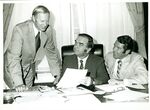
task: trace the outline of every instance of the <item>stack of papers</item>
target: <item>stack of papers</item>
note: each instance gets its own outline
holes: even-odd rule
[[[61,89],[61,90],[63,93],[63,95],[68,96],[73,96],[87,94],[93,94],[93,92],[89,90],[82,88],[64,88],[66,89]]]
[[[83,70],[75,69],[67,68],[63,76],[57,85],[58,88],[68,88],[75,87],[80,84],[85,77],[87,73],[87,70]]]
[[[135,101],[133,102],[138,101],[146,101],[149,95],[147,93],[143,93],[135,91],[133,91],[129,89],[124,85],[123,84],[117,85],[103,84],[105,85],[99,85],[95,87],[106,92],[107,93],[111,93],[111,95],[105,95],[104,98],[108,99],[112,99],[113,101],[122,102],[122,101],[124,102]]]
[[[41,95],[42,94],[38,91],[29,91],[25,92],[19,92],[14,94],[14,98],[15,96],[16,98],[14,102],[15,103],[27,103],[35,101],[39,99]]]

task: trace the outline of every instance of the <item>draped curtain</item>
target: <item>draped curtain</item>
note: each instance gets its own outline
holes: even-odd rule
[[[80,33],[84,32],[90,34],[94,39],[95,43],[100,43],[104,45],[104,54],[112,50],[113,45],[116,39],[119,35],[127,34],[134,38],[135,34],[134,33],[134,29],[133,24],[130,17],[129,13],[126,6],[126,3],[122,2],[112,3],[107,3],[93,2],[89,2],[87,3],[78,3],[71,4],[71,8],[73,13],[71,17],[73,22],[73,24],[71,25],[74,29],[71,28],[74,35],[72,39],[75,39],[78,33]]]
[[[14,5],[15,4],[4,4],[3,7],[3,34],[4,38],[3,36],[3,42],[6,42],[6,38],[9,25],[11,16],[12,14],[13,9]],[[3,81],[3,87],[5,88],[9,88],[7,86]],[[6,58],[4,54],[4,60],[3,58],[4,62]],[[4,64],[3,66],[5,65],[5,61]],[[8,37],[7,40],[8,42]],[[3,67],[4,70],[5,72],[5,70]]]
[[[147,59],[145,44],[145,32],[144,17],[144,13],[143,4],[141,3],[127,3],[127,7],[133,23],[135,32],[135,38],[138,44],[139,49],[139,53],[145,58]]]
[[[3,26],[4,40],[3,38],[4,42],[5,42],[8,28],[10,20],[12,13],[14,5],[15,4],[4,4],[3,7]]]

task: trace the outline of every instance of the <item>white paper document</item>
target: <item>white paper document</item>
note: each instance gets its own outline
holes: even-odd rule
[[[130,84],[132,85],[127,85],[127,87],[129,87],[137,89],[145,89],[143,85],[139,84]]]
[[[65,102],[68,104],[75,105],[80,107],[84,107],[84,109],[90,109],[87,107],[90,107],[94,105],[92,104],[96,105],[94,104],[100,104],[101,103],[94,95],[90,94],[83,94],[85,95],[72,96],[68,97],[69,101]]]
[[[126,90],[114,93],[112,95],[108,95],[104,96],[104,98],[113,99],[115,101],[136,101],[141,100],[149,96],[147,93],[143,93],[129,90],[130,89],[126,89]]]
[[[75,88],[65,88],[60,90],[63,91],[63,95],[68,96],[74,96],[86,94],[93,94],[93,92],[89,90],[83,88],[79,88],[73,87]]]
[[[115,92],[127,89],[123,84],[118,85],[104,84],[103,85],[99,85],[95,87],[99,89],[100,89],[106,92]]]
[[[63,76],[57,85],[58,88],[66,88],[75,87],[81,83],[81,82],[85,77],[87,73],[87,70],[83,70],[75,69],[67,68]]]
[[[62,99],[61,94],[58,93],[60,92],[56,90],[51,88],[45,87],[44,86],[45,90],[42,89],[38,91],[32,91],[22,92],[15,94],[14,93],[14,97],[17,97],[14,102],[15,103],[25,103],[40,102],[42,99],[43,103],[47,102],[47,100],[51,101],[49,100],[53,101],[54,98],[54,100],[57,99]]]
[[[44,83],[53,82],[55,78],[53,77],[51,73],[38,73],[37,76],[37,80],[35,77],[35,82],[33,83]]]

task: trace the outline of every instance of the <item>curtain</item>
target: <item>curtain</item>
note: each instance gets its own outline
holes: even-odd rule
[[[140,3],[136,2],[138,3],[127,3],[127,7],[129,11],[129,13],[131,17],[134,27],[135,33],[135,38],[138,44],[139,52],[143,57],[147,59],[146,51],[145,46],[145,32],[144,19],[144,15],[143,4],[139,2]]]
[[[14,5],[15,4],[4,4],[3,7],[3,34],[4,38],[3,36],[3,42],[7,41],[6,40],[7,32],[9,26],[10,20],[12,13]],[[3,85],[4,89],[7,89],[8,87],[5,83],[3,79]],[[5,58],[5,53],[3,59],[4,58],[3,60],[5,61],[6,57]],[[5,71],[5,69],[3,68],[4,73]],[[5,52],[5,50],[3,50],[4,54]],[[4,67],[5,63],[4,61],[4,65],[3,65]]]
[[[8,27],[10,22],[10,17],[11,19],[12,12],[14,5],[15,4],[4,4],[3,7],[3,30],[4,36],[3,34],[4,38],[3,40],[4,40],[5,43]]]
[[[133,24],[130,17],[129,13],[126,6],[126,3],[119,2],[113,3],[109,3],[91,2],[88,2],[84,3],[77,3],[71,4],[72,12],[73,12],[72,17],[71,16],[73,22],[72,26],[74,29],[74,38],[75,39],[77,34],[80,33],[84,32],[89,34],[94,38],[94,42],[96,43],[100,43],[104,45],[104,56],[107,52],[112,51],[112,49],[113,45],[116,39],[119,35],[127,34],[134,38],[134,29]]]

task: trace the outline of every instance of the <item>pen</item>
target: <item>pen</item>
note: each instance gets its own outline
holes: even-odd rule
[[[42,93],[43,93],[45,92],[41,90],[41,86],[39,89],[38,87],[38,91]]]
[[[14,97],[14,99],[23,97],[21,96],[18,96]]]
[[[132,83],[132,85],[137,85],[137,83]]]
[[[65,93],[63,91],[57,88],[54,88],[57,90],[62,93]]]
[[[117,87],[119,88],[112,90],[114,91],[108,92],[105,93],[110,94],[115,93],[120,91],[124,91],[126,89],[123,87]]]

